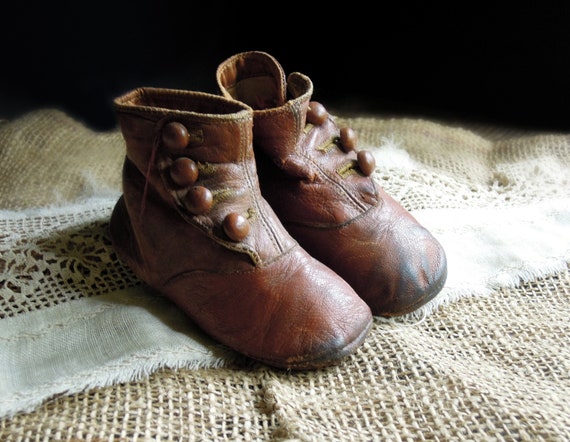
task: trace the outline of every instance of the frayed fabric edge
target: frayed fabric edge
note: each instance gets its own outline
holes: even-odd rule
[[[11,418],[21,413],[30,413],[39,407],[64,396],[88,391],[92,389],[108,387],[119,383],[136,382],[145,378],[162,369],[187,369],[194,370],[198,369],[221,368],[239,360],[241,356],[228,349],[219,348],[219,355],[200,360],[180,358],[180,348],[176,347],[173,351],[165,351],[145,352],[134,355],[129,355],[111,364],[107,364],[100,367],[95,371],[85,371],[63,380],[50,383],[27,391],[8,394],[0,400],[0,418]],[[142,360],[146,361],[141,364]]]

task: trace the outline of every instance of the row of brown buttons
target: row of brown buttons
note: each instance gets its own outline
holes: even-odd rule
[[[188,188],[187,192],[184,198],[185,207],[192,213],[196,215],[207,214],[213,206],[213,196],[210,190],[203,186],[198,186],[194,185],[198,179],[199,175],[198,165],[191,159],[187,157],[178,157],[172,164],[169,171],[172,182],[176,185],[182,188]],[[164,127],[162,131],[162,142],[169,151],[180,151],[188,146],[190,139],[190,135],[186,127],[182,124],[178,122],[169,122]],[[224,218],[222,226],[227,236],[232,240],[238,242],[243,240],[249,234],[250,226],[248,220],[242,215],[235,212],[231,212]]]
[[[307,123],[319,126],[328,120],[329,116],[328,112],[324,106],[320,103],[315,101],[311,101],[307,112],[306,119]],[[357,162],[360,169],[365,176],[369,176],[374,172],[376,165],[375,158],[371,152],[365,150],[357,151]],[[356,148],[357,138],[353,129],[349,128],[341,128],[339,139],[340,145],[344,151],[348,153]]]

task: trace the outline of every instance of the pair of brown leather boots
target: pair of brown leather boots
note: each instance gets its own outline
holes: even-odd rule
[[[372,153],[356,149],[356,136],[350,128],[339,128],[323,106],[311,99],[313,88],[310,78],[296,71],[287,77],[278,61],[266,52],[253,51],[236,54],[219,65],[216,74],[221,95],[160,88],[139,88],[115,99],[115,111],[127,146],[123,172],[123,193],[112,214],[110,225],[114,247],[120,259],[142,280],[176,303],[204,332],[239,353],[277,368],[310,369],[331,365],[355,350],[365,339],[375,316],[396,316],[411,312],[431,300],[446,282],[446,254],[436,239],[370,177],[376,167]]]

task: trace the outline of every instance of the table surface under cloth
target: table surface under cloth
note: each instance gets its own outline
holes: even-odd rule
[[[144,286],[114,255],[108,233],[109,216],[120,191],[120,176],[125,150],[120,131],[95,132],[56,109],[40,109],[0,125],[0,441],[47,440],[142,440],[273,441],[434,440],[561,441],[570,439],[570,203],[570,134],[531,132],[515,129],[412,118],[375,116],[336,117],[340,126],[351,126],[359,134],[358,146],[372,151],[378,160],[374,178],[440,239],[449,255],[449,282],[434,302],[414,314],[391,320],[376,318],[364,345],[338,365],[314,371],[289,372],[254,363],[223,348],[189,324],[176,308]]]

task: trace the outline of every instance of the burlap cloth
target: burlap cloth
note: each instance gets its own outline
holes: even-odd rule
[[[560,441],[570,439],[570,348],[568,339],[570,306],[570,271],[567,258],[564,264],[509,284],[500,284],[484,296],[464,296],[439,306],[420,318],[411,316],[395,322],[377,319],[363,347],[336,367],[306,372],[284,372],[238,358],[216,368],[162,368],[136,380],[53,397],[31,410],[0,419],[0,441],[44,440],[303,440],[326,441],[363,440],[537,440]],[[106,228],[108,209],[96,206],[96,200],[108,201],[120,194],[120,171],[125,148],[119,131],[95,133],[58,110],[37,110],[11,122],[0,122],[0,209],[4,215],[0,240],[21,247],[0,257],[0,321],[69,302],[76,298],[101,296],[112,290],[136,286],[139,282],[113,257]],[[383,146],[385,163],[375,172],[383,187],[413,212],[434,209],[506,209],[547,201],[567,201],[570,175],[570,137],[565,134],[534,134],[494,127],[471,127],[419,119],[365,117],[339,119],[359,132],[360,146]],[[54,215],[53,208],[95,200],[93,210],[80,214],[81,226],[55,241],[50,235],[69,220]],[[46,231],[45,244],[55,262],[43,262],[32,250],[24,261],[16,254],[26,249],[26,232],[12,229],[17,224],[20,230]],[[27,278],[39,278],[43,290],[23,294]],[[11,220],[14,213],[35,213],[23,224]],[[90,236],[89,244],[79,251],[73,238]],[[390,160],[398,162],[400,175],[391,173]],[[65,298],[59,288],[61,283],[73,288]],[[568,244],[570,237],[561,235],[560,242]],[[54,264],[61,270],[54,275]]]

